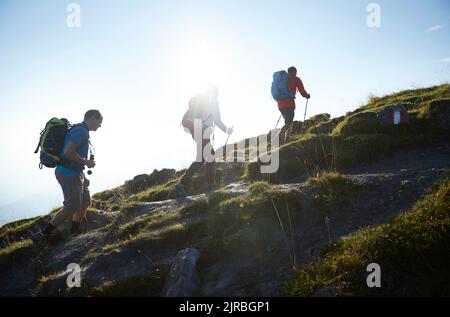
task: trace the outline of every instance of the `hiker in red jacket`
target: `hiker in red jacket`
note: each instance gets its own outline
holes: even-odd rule
[[[296,107],[294,98],[289,98],[277,101],[278,107],[284,119],[285,124],[280,131],[281,139],[281,144],[288,142],[289,139],[292,132],[292,126],[295,113],[295,107]],[[288,84],[288,91],[291,93],[296,94],[297,90],[304,98],[308,99],[310,98],[310,94],[306,92],[306,91],[301,80],[297,75],[297,69],[293,66],[288,68],[288,73],[289,77]]]

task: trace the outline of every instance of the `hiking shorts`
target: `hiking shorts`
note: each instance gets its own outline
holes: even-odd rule
[[[293,121],[295,114],[295,109],[293,108],[283,108],[279,109],[282,115],[285,122],[285,125],[294,123],[293,122]]]
[[[60,211],[69,215],[79,212],[83,206],[85,207],[90,205],[91,201],[90,193],[89,188],[89,181],[82,172],[80,174],[73,176],[69,176],[65,174],[56,172],[55,173],[56,178],[62,189],[64,197],[63,209]]]

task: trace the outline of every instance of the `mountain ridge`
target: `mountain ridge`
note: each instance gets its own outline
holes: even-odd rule
[[[195,267],[200,282],[190,296],[344,296],[350,294],[357,296],[445,295],[449,293],[442,283],[446,277],[425,282],[423,276],[414,271],[404,271],[424,289],[408,289],[409,284],[398,276],[405,264],[373,255],[371,260],[381,262],[381,268],[387,267],[385,289],[368,289],[364,284],[365,258],[356,251],[358,267],[337,261],[336,253],[345,260],[348,236],[359,246],[365,245],[357,237],[375,238],[378,231],[393,227],[400,228],[397,236],[413,239],[408,233],[415,228],[400,224],[406,216],[426,219],[422,207],[428,203],[436,207],[436,215],[426,214],[435,236],[413,237],[423,243],[423,254],[430,254],[430,262],[426,264],[435,275],[444,272],[441,266],[450,260],[444,252],[450,226],[449,212],[442,211],[442,202],[438,200],[432,204],[430,199],[445,197],[448,186],[450,147],[446,137],[450,124],[450,84],[405,91],[379,98],[373,97],[367,105],[336,119],[325,114],[294,123],[294,136],[292,141],[270,151],[280,154],[280,170],[272,175],[260,174],[261,160],[248,163],[218,163],[216,176],[219,188],[206,188],[201,174],[194,175],[192,187],[181,193],[175,185],[184,172],[167,169],[137,176],[118,187],[95,194],[80,236],[69,237],[66,229],[58,232],[51,249],[39,250],[29,240],[30,233],[41,228],[50,215],[4,225],[0,232],[0,293],[4,296],[159,296],[172,273],[180,251],[193,248],[201,252]],[[408,124],[393,126],[381,122],[375,113],[399,105],[406,107],[411,118]],[[69,288],[65,286],[68,263],[79,263],[82,268],[82,288]],[[376,238],[383,246],[391,245],[380,236]],[[249,138],[242,141],[248,150]],[[237,147],[227,158],[236,156]],[[404,251],[412,247],[405,242]],[[435,258],[441,251],[442,259]],[[305,135],[301,134],[305,123]],[[326,276],[328,281],[317,277]]]

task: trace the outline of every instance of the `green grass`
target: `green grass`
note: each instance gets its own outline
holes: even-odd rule
[[[332,133],[333,129],[343,120],[344,120],[344,116],[339,117],[329,120],[316,123],[310,126],[306,129],[306,134],[328,134]]]
[[[263,179],[272,183],[278,183],[287,181],[297,176],[307,175],[311,176],[323,171],[330,171],[356,165],[374,160],[398,150],[430,145],[435,144],[444,138],[444,134],[435,134],[431,131],[426,131],[422,134],[411,135],[405,134],[400,134],[394,138],[391,134],[359,134],[345,137],[341,136],[325,135],[307,135],[300,139],[284,146],[274,151],[275,156],[278,151],[280,165],[276,173],[268,174],[262,174],[260,171],[261,162],[252,162],[247,164],[244,179],[252,181],[262,180]]]
[[[450,105],[449,101],[450,97],[450,84],[443,84],[443,85],[420,89],[408,90],[382,97],[373,97],[368,100],[368,104],[352,112],[346,116],[345,120],[338,125],[332,133],[336,135],[353,135],[359,133],[385,133],[386,127],[377,124],[376,120],[372,120],[371,117],[375,118],[375,113],[387,107],[399,104],[404,106],[414,118],[418,113],[418,118],[424,118],[423,114],[428,112],[430,114],[429,108],[437,110],[432,115],[427,117],[429,123],[428,127],[433,127],[437,115]],[[418,123],[418,129],[425,128],[420,120],[418,122],[413,120],[410,125],[415,125]]]
[[[181,247],[186,244],[197,246],[206,254],[214,254],[222,250],[227,254],[254,256],[261,253],[271,242],[273,232],[280,230],[279,223],[273,208],[273,203],[277,205],[283,221],[287,221],[286,214],[286,203],[293,207],[295,206],[296,193],[289,191],[279,191],[266,182],[254,182],[249,188],[248,193],[238,196],[222,189],[212,193],[208,197],[199,199],[182,207],[173,213],[162,214],[140,217],[128,223],[119,226],[115,235],[114,242],[103,246],[102,252],[108,252],[114,249],[138,243],[145,243],[146,247],[154,246],[167,249],[171,246]]]
[[[364,112],[360,112],[347,117],[335,127],[333,131],[333,135],[350,136],[361,134],[372,134],[380,133],[384,131],[384,126],[377,120],[377,116],[375,112],[369,111]]]
[[[136,219],[119,226],[120,220],[116,223],[114,231],[114,241],[103,246],[103,251],[108,252],[114,249],[119,248],[134,242],[144,239],[149,239],[158,240],[163,244],[170,241],[171,237],[183,234],[192,229],[191,226],[196,226],[195,221],[186,225],[181,224],[190,217],[194,217],[198,215],[204,215],[207,211],[208,206],[207,199],[199,199],[191,203],[184,206],[173,212],[166,212],[137,217]],[[126,212],[132,213],[135,208],[141,208],[139,203],[129,204]],[[195,233],[192,237],[197,237]]]
[[[416,110],[422,107],[424,103],[428,102],[432,100],[450,98],[450,84],[444,84],[442,85],[425,88],[408,90],[404,90],[400,92],[385,96],[381,97],[372,98],[367,105],[360,108],[354,112],[364,111],[377,108],[380,109],[384,107],[397,104],[401,104],[405,106],[410,110]]]
[[[320,207],[329,210],[333,208],[338,207],[348,200],[347,199],[358,193],[364,186],[356,181],[355,181],[336,172],[328,172],[309,179],[309,184],[312,190],[314,197],[314,199]]]
[[[450,107],[450,84],[445,84],[440,86],[402,92],[379,98],[371,98],[368,104],[342,117],[326,121],[320,121],[313,126],[307,128],[305,135],[301,136],[298,134],[293,136],[293,141],[276,149],[272,153],[279,156],[280,166],[277,172],[272,174],[260,174],[261,161],[247,163],[242,178],[251,181],[264,180],[274,183],[288,181],[294,177],[306,175],[310,176],[322,171],[330,171],[355,165],[374,160],[398,150],[432,145],[442,141],[448,133],[449,122],[447,118]],[[386,107],[402,103],[410,112],[410,124],[391,126],[381,124],[377,119],[376,113]]]
[[[221,202],[229,199],[234,197],[235,195],[223,189],[222,189],[215,191],[208,196],[207,200],[208,206],[215,206],[219,204]]]
[[[97,193],[92,196],[92,198],[97,200],[106,201],[116,196],[116,193],[114,189],[110,190],[107,190]]]
[[[32,245],[32,241],[28,239],[27,240],[23,240],[10,245],[8,247],[2,248],[0,250],[0,257],[7,257],[11,255],[13,253],[20,249],[25,248],[31,245]]]
[[[120,279],[106,282],[98,286],[92,287],[89,291],[89,296],[102,297],[121,297],[125,296],[130,297],[147,297],[149,296],[156,297],[160,296],[161,291],[164,285],[167,274],[168,275],[170,268],[168,265],[153,266],[151,273],[143,275],[133,274]]]
[[[69,289],[65,287],[65,280],[67,272],[63,271],[39,278],[40,285],[38,288],[37,296],[52,296],[55,288],[59,289],[58,296],[67,296],[84,297],[88,296],[99,297],[140,297],[159,296],[163,287],[170,268],[169,264],[152,264],[145,273],[133,273],[113,280],[109,280],[97,285],[91,285],[82,281],[80,288],[75,288]]]
[[[42,217],[36,217],[31,219],[18,221],[4,225],[0,230],[0,239],[2,239],[11,234],[20,234],[30,229],[30,227],[37,223],[37,221]]]
[[[119,248],[125,247],[131,247],[143,244],[148,248],[155,248],[156,251],[162,249],[167,250],[175,248],[178,249],[189,244],[193,241],[200,239],[207,233],[207,228],[202,221],[193,221],[186,223],[184,221],[165,224],[161,224],[157,227],[152,228],[151,224],[150,224],[136,234],[126,239],[116,240],[112,243],[104,245],[101,251],[106,253]],[[91,257],[95,256],[97,254],[92,252]]]
[[[31,240],[27,239],[26,240],[22,240],[11,244],[0,249],[0,266],[2,267],[5,265],[7,265],[17,257],[23,257],[24,253],[28,252],[32,247],[33,249],[33,243]]]
[[[124,184],[113,189],[100,192],[93,195],[93,199],[105,202],[113,198],[117,198],[121,201],[127,200],[130,196],[147,190],[153,187],[162,185],[171,181],[176,178],[177,172],[172,169],[163,169],[159,171],[155,169],[151,174],[145,174],[139,175],[132,180],[127,180]]]
[[[362,230],[348,237],[342,239],[333,247],[325,252],[323,259],[314,262],[300,269],[295,279],[288,281],[286,285],[286,294],[293,296],[307,296],[313,294],[316,289],[329,285],[336,285],[341,291],[345,291],[357,296],[450,296],[450,277],[448,270],[450,263],[450,215],[448,207],[448,202],[450,198],[450,180],[445,180],[436,191],[416,203],[412,211],[402,213],[391,221],[387,223]],[[377,263],[381,266],[382,274],[382,288],[371,289],[366,286],[367,273],[365,269],[369,263]]]
[[[175,198],[176,191],[175,190],[174,186],[170,186],[169,184],[164,184],[166,185],[160,185],[152,187],[151,188],[130,197],[130,200],[135,200],[143,202],[161,201],[164,200]]]
[[[209,209],[209,226],[211,234],[211,248],[217,248],[217,244],[228,254],[238,257],[260,257],[266,249],[273,241],[275,233],[281,230],[274,207],[274,203],[284,223],[288,223],[287,213],[288,204],[292,212],[291,217],[295,218],[298,211],[296,207],[297,203],[297,191],[282,191],[274,188],[269,184],[265,182],[255,182],[250,187],[246,194],[228,199],[220,202]]]

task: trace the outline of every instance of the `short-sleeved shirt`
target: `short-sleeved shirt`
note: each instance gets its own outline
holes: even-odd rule
[[[64,174],[70,176],[75,176],[79,174],[84,168],[84,166],[67,158],[64,154],[64,152],[70,141],[78,145],[76,151],[82,158],[87,159],[89,150],[89,131],[87,125],[84,123],[82,123],[73,128],[67,133],[62,151],[61,152],[61,157],[70,162],[79,166],[79,170],[74,170],[61,166],[56,166],[56,172]]]

